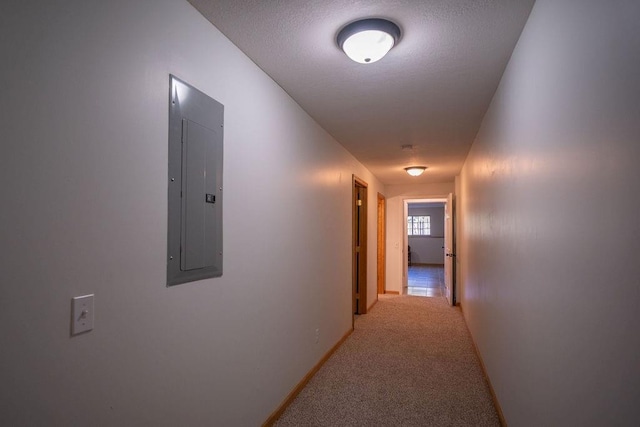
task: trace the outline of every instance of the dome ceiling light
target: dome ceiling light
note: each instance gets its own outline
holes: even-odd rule
[[[428,167],[422,166],[410,166],[412,167],[408,167],[404,168],[407,173],[412,176],[416,177],[421,175],[427,168]]]
[[[401,33],[400,28],[394,23],[385,19],[371,18],[355,21],[345,26],[337,35],[337,44],[345,53],[350,58],[357,63],[367,64],[375,62],[379,60],[386,55],[389,50],[399,41]]]

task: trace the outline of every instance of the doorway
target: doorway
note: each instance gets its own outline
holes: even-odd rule
[[[367,310],[367,203],[367,190],[368,184],[364,181],[353,175],[353,239],[352,252],[353,256],[352,261],[352,311],[353,315],[366,314]]]
[[[454,218],[453,211],[453,195],[449,194],[446,198],[414,199],[404,199],[404,222],[403,293],[408,293],[409,287],[409,268],[413,269],[412,273],[423,276],[416,281],[428,283],[430,285],[425,287],[435,287],[433,281],[443,282],[442,292],[431,291],[434,296],[445,296],[451,305],[455,305],[455,288],[454,265],[453,261],[455,256],[454,246],[453,225]]]

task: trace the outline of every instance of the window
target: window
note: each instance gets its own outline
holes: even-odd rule
[[[425,236],[431,234],[430,225],[430,216],[411,216],[411,215],[407,217],[407,228],[409,236]]]

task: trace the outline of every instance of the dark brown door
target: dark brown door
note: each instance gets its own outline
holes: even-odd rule
[[[367,310],[367,183],[354,176],[353,179],[353,305],[353,314],[365,314]]]

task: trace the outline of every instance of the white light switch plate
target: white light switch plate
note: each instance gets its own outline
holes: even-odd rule
[[[72,310],[71,331],[71,335],[75,335],[92,330],[94,321],[94,294],[75,297],[72,300]]]

